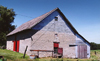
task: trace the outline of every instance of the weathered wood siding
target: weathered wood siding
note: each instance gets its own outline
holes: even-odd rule
[[[38,24],[34,27],[31,29],[35,30],[39,30],[37,33],[32,36],[33,40],[31,47],[33,47],[31,49],[36,50],[40,49],[38,50],[53,50],[53,43],[55,39],[55,33],[59,34],[58,35],[58,41],[60,42],[59,47],[63,48],[63,53],[64,57],[70,57],[75,58],[75,47],[69,47],[69,44],[77,42],[76,41],[76,40],[75,36],[73,32],[67,24],[66,22],[65,24],[65,21],[60,14],[56,11],[53,13]],[[51,56],[52,54],[53,53],[45,52],[40,52],[40,55],[38,56],[42,57]],[[55,17],[58,17],[58,21],[55,21]],[[34,54],[38,54],[35,52],[31,53]]]
[[[76,49],[76,58],[78,58],[78,45],[86,45],[87,47],[87,58],[90,58],[90,45],[86,42],[78,35],[76,33],[76,46],[77,44]]]

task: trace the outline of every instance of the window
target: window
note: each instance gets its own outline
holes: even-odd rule
[[[58,53],[59,43],[58,42],[54,42],[54,53]]]
[[[56,32],[55,37],[58,37],[58,34]]]
[[[58,17],[55,17],[55,21],[58,21]]]
[[[55,34],[55,39],[57,42],[58,36],[58,34]]]
[[[58,47],[57,48],[59,47],[59,43],[58,42],[54,42],[54,47]]]

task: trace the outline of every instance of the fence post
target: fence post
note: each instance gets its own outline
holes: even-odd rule
[[[28,46],[26,46],[26,48],[24,52],[23,58],[25,58],[25,56]]]

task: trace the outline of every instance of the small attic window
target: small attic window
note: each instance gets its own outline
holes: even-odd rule
[[[56,33],[55,36],[56,37],[59,35]]]
[[[58,21],[58,17],[55,17],[55,21]]]

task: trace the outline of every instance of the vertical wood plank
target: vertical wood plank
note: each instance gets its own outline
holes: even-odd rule
[[[78,58],[87,58],[87,46],[85,45],[79,45],[78,48]]]
[[[78,58],[80,58],[80,46],[78,44]]]
[[[87,46],[85,46],[84,49],[84,57],[87,58]]]

